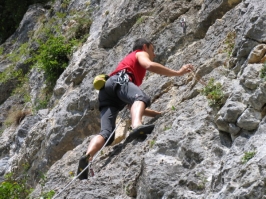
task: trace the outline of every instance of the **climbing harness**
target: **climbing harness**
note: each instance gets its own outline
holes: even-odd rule
[[[130,79],[128,74],[127,74],[125,69],[121,71],[119,71],[117,75],[118,75],[117,80],[116,78],[115,83],[122,85],[121,86],[128,83]]]
[[[55,199],[57,197],[75,180],[87,169],[90,171],[90,175],[93,176],[94,174],[93,169],[92,171],[91,166],[93,162],[97,157],[106,145],[111,138],[114,133],[120,124],[122,120],[122,118],[123,120],[126,114],[127,110],[125,107],[123,114],[115,128],[105,143],[102,147],[96,154],[86,167],[76,176],[58,193],[54,196],[53,197],[52,199]]]

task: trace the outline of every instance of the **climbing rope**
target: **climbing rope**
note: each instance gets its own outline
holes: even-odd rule
[[[91,168],[91,166],[93,162],[97,157],[106,145],[111,138],[114,133],[120,124],[122,120],[123,119],[124,119],[127,109],[125,107],[125,109],[122,116],[119,121],[115,128],[105,143],[102,147],[96,154],[87,166],[76,176],[58,193],[54,196],[53,197],[52,199],[55,199],[57,197],[75,180],[87,169],[89,170],[91,175],[93,175]]]
[[[198,74],[197,76],[193,70],[192,73],[192,74],[195,79],[202,84],[202,85],[207,86],[207,83],[202,80],[202,76],[201,78]]]

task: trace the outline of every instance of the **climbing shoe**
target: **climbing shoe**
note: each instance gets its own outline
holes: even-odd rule
[[[87,179],[88,179],[88,167],[85,171],[84,169],[88,166],[88,162],[90,155],[84,155],[80,158],[77,171],[77,175],[80,180]]]
[[[151,125],[141,125],[133,129],[130,133],[128,137],[132,138],[133,139],[147,134],[151,134],[155,126],[154,124],[149,124]]]

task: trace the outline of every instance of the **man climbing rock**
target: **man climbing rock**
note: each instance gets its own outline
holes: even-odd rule
[[[132,130],[131,134],[137,134],[141,132],[146,134],[151,133],[155,125],[142,125],[142,117],[144,116],[154,117],[161,113],[156,111],[146,108],[150,106],[150,98],[138,87],[141,85],[147,70],[161,75],[170,76],[180,76],[193,71],[193,66],[190,64],[183,65],[178,71],[170,69],[160,64],[153,61],[155,57],[153,44],[145,39],[141,38],[135,41],[133,47],[133,51],[129,54],[120,62],[115,70],[111,73],[109,78],[106,82],[104,87],[99,92],[99,108],[101,115],[101,132],[93,138],[90,142],[85,156],[82,161],[86,158],[86,162],[83,164],[87,164],[87,160],[91,161],[96,153],[100,150],[111,135],[115,127],[116,118],[119,112],[128,104],[130,108],[132,122],[131,123]],[[110,145],[114,139],[114,134],[113,134],[106,145]],[[79,179],[83,179],[87,177],[82,177]]]

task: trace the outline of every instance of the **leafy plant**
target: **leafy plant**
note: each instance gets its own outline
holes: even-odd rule
[[[38,95],[38,96],[34,104],[35,104],[34,108],[34,112],[39,110],[42,109],[46,109],[48,107],[50,99],[52,95],[53,86],[52,88],[52,86],[48,86],[44,88],[43,88]]]
[[[69,6],[70,2],[70,0],[63,0],[62,4],[61,5],[62,8],[65,9]]]
[[[63,36],[51,36],[46,42],[42,43],[41,44],[36,55],[35,60],[40,64],[36,64],[44,71],[46,78],[46,83],[50,85],[50,86],[54,86],[56,82],[56,81],[68,65],[69,57],[72,52],[72,48],[76,42],[72,41],[66,41]]]
[[[55,194],[55,191],[53,190],[49,190],[51,191],[45,192],[41,195],[41,198],[46,199],[52,199]]]
[[[55,192],[56,191],[52,190],[44,192],[43,189],[45,185],[45,184],[47,181],[47,177],[43,174],[41,174],[41,178],[39,182],[41,186],[41,198],[46,199],[52,199],[53,195],[54,197]]]
[[[30,168],[30,164],[29,163],[25,163],[23,164],[22,164],[24,171],[27,172]]]
[[[15,51],[12,53],[8,55],[9,60],[13,62],[14,63],[16,63],[20,61],[22,59],[20,58],[28,54],[29,54],[29,45],[26,41],[26,43],[21,44],[19,48]]]
[[[197,184],[199,189],[201,190],[205,189],[206,183],[208,182],[207,179],[204,174],[200,172],[201,173],[197,173],[196,175],[198,178],[199,179],[198,184]]]
[[[0,83],[6,83],[7,81],[16,79],[20,81],[23,79],[24,75],[22,70],[20,69],[16,70],[14,64],[12,65],[4,70],[4,71],[0,73]],[[29,52],[28,47],[29,49],[29,45],[28,43],[24,43],[15,51],[11,53],[7,56],[10,61],[14,63],[16,63],[20,61],[22,57],[28,54]]]
[[[43,109],[46,109],[48,107],[49,99],[48,97],[42,100],[38,99],[36,103],[35,110],[36,108],[36,111]]]
[[[23,76],[23,71],[21,69],[17,70],[14,69],[14,66],[11,66],[7,68],[1,73],[0,74],[0,83],[5,83],[9,81],[9,80],[13,80],[21,78],[23,78],[24,74]],[[14,81],[13,83],[15,84],[16,82]]]
[[[21,96],[24,100],[25,103],[30,102],[31,102],[31,97],[29,93],[30,92],[29,79],[27,74],[25,75],[24,75],[21,70],[21,74],[18,77],[18,82],[19,82],[15,89],[12,92],[13,95],[17,95]]]
[[[26,57],[29,53],[28,49],[29,45],[28,43],[23,43],[18,49],[7,56],[9,60],[13,62],[13,64],[7,68],[1,73],[0,74],[0,83],[7,83],[12,84],[12,94],[18,94],[22,96],[23,97],[28,92],[29,84],[28,78],[26,72],[29,69],[24,69],[24,71],[21,69],[17,69],[15,68],[15,64],[20,61],[22,61],[21,57]],[[28,63],[29,59],[25,59],[27,60],[24,60],[24,63]]]
[[[234,48],[235,42],[234,43],[236,36],[236,32],[229,32],[227,35],[225,42],[226,46],[227,44],[226,50],[228,54],[228,57],[230,57]]]
[[[32,191],[32,189],[26,185],[26,178],[15,180],[13,176],[13,173],[9,173],[4,176],[5,177],[5,181],[3,181],[0,185],[0,187],[1,199],[14,199],[27,198],[27,197]]]
[[[256,153],[255,151],[251,151],[249,152],[245,152],[244,155],[241,160],[242,164],[244,164],[254,157]]]
[[[215,79],[211,78],[206,86],[200,91],[201,93],[202,94],[206,96],[209,102],[210,106],[221,106],[222,104],[222,100],[224,96],[224,94],[222,90],[222,85],[219,83],[214,84],[214,80]]]
[[[138,23],[138,25],[144,22],[144,17],[142,16],[138,18],[136,22],[137,25]]]
[[[152,148],[154,145],[156,141],[155,140],[151,140],[149,143],[150,148]]]
[[[56,12],[54,17],[50,18],[44,15],[40,16],[39,20],[42,25],[38,30],[29,32],[30,38],[28,42],[23,44],[17,50],[6,56],[14,63],[23,60],[22,58],[33,57],[23,62],[32,64],[45,72],[46,84],[50,92],[40,96],[35,107],[37,109],[46,108],[49,101],[49,97],[51,97],[52,90],[57,80],[67,66],[71,55],[75,46],[76,46],[83,42],[88,36],[92,22],[91,17],[94,8],[89,8],[90,2],[85,3],[87,4],[89,10],[82,12],[76,10],[72,10],[73,15],[67,15],[64,10],[67,8],[71,1],[69,0],[62,0],[61,3],[62,8],[60,12]],[[29,84],[25,79],[26,77],[26,72],[24,69],[15,71],[15,66],[13,65],[1,73],[0,74],[0,83],[10,82],[15,85],[12,87],[15,88],[12,94],[19,94],[27,102],[31,101],[28,88]],[[1,18],[4,14],[14,10],[18,11],[18,10],[26,8],[29,3],[36,3],[36,0],[26,0],[23,2],[16,0],[15,1],[7,0],[4,4],[4,13],[0,13],[0,25],[5,19]],[[75,21],[75,23],[68,26],[70,28],[66,31],[58,24],[67,23],[69,19],[69,22]],[[36,38],[41,39],[37,42],[39,46],[36,52],[32,52],[31,46],[36,46],[31,44],[36,42]],[[1,34],[6,31],[2,27],[0,35],[0,42],[5,37]],[[3,47],[0,47],[0,56],[4,51]],[[49,0],[38,0],[38,3],[46,2]],[[52,8],[50,11],[52,17],[54,14]],[[59,31],[63,35],[58,35]],[[8,21],[4,22],[8,25]]]
[[[266,80],[266,62],[264,62],[263,67],[260,72],[260,76],[265,82]]]
[[[87,40],[87,38],[89,34],[90,29],[92,22],[91,17],[91,13],[83,12],[78,12],[80,13],[75,13],[72,20],[74,20],[76,23],[73,24],[69,30],[68,33],[69,36],[68,37],[78,40],[82,43],[83,43],[86,38]]]
[[[57,11],[56,16],[59,18],[65,18],[66,17],[66,13],[58,12]]]
[[[134,189],[133,190],[134,186],[134,183],[130,182],[125,186],[125,191],[127,196],[132,196],[132,192]]]
[[[227,53],[228,57],[229,58],[232,54],[235,44],[236,32],[232,31],[230,32],[226,35],[226,36],[225,40],[223,42],[222,49],[219,50],[219,53]]]

